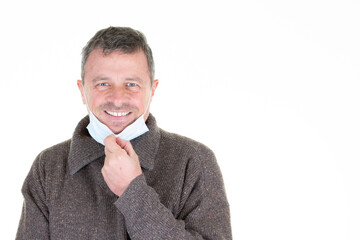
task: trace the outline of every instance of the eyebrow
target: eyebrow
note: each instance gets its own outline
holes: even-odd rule
[[[136,77],[129,77],[124,79],[127,81],[135,81],[141,83],[145,82],[144,81],[143,79]]]
[[[107,77],[97,77],[93,79],[92,78],[92,83],[97,83],[97,82],[105,80],[109,80],[109,78]]]
[[[129,77],[125,78],[125,81],[134,81],[140,83],[144,83],[144,80],[138,77]],[[94,84],[100,81],[109,80],[111,79],[108,77],[103,76],[105,77],[98,76],[100,77],[97,77],[93,79],[92,78],[92,83],[94,83]]]

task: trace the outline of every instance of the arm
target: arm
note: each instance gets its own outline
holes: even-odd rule
[[[124,216],[127,230],[132,240],[133,239],[231,239],[231,232],[229,211],[229,207],[227,202],[221,175],[214,156],[211,151],[207,149],[198,154],[194,154],[193,159],[189,159],[185,180],[180,198],[180,209],[176,216],[160,202],[159,197],[155,190],[146,183],[145,176],[141,174],[131,181],[129,185],[121,193],[115,204],[119,210]]]
[[[177,220],[172,214],[172,212],[160,203],[157,193],[150,187],[146,183],[143,175],[134,180],[126,191],[118,200],[115,204],[120,211],[124,216],[128,232],[132,239],[184,239],[188,240],[193,239],[232,239],[231,232],[229,214],[229,210],[227,202],[218,201],[214,202],[206,197],[199,197],[195,196],[200,189],[195,189],[185,204]]]
[[[24,199],[22,213],[16,237],[17,240],[26,239],[49,239],[49,233],[48,216],[49,216],[44,188],[44,174],[39,157],[38,157],[33,164],[29,173],[24,183],[22,188],[22,192]]]

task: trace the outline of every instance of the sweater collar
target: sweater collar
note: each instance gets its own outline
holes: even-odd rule
[[[74,174],[87,165],[93,161],[101,157],[105,156],[104,150],[104,146],[95,141],[89,134],[86,128],[89,123],[89,118],[90,117],[86,116],[79,122],[74,132],[73,136],[71,140],[70,149],[68,159],[68,163],[70,174]],[[158,149],[160,138],[160,130],[157,125],[155,119],[151,113],[146,121],[149,131],[142,135],[130,141],[133,147],[139,158],[140,163],[142,167],[148,170],[152,170],[154,166],[154,160]]]

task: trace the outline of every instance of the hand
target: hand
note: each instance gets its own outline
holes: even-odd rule
[[[137,154],[134,151],[130,142],[117,138],[113,134],[104,139],[105,149],[105,156],[106,154],[104,165],[101,171],[105,181],[108,186],[113,193],[120,197],[127,188],[132,181],[138,176],[142,174],[141,166],[140,165]]]

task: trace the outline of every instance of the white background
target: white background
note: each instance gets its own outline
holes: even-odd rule
[[[71,137],[76,124],[87,113],[75,84],[80,75],[80,50],[97,30],[110,26],[129,26],[144,32],[154,53],[157,77],[160,81],[151,109],[163,129],[181,134],[202,142],[214,149],[223,174],[231,207],[233,234],[234,239],[360,239],[360,152],[360,108],[360,2],[353,0],[322,0],[284,1],[279,0],[217,1],[73,1],[22,1],[0,3],[0,39],[1,167],[0,182],[1,196],[0,213],[1,239],[14,239],[22,207],[21,186],[36,155],[45,148]]]

